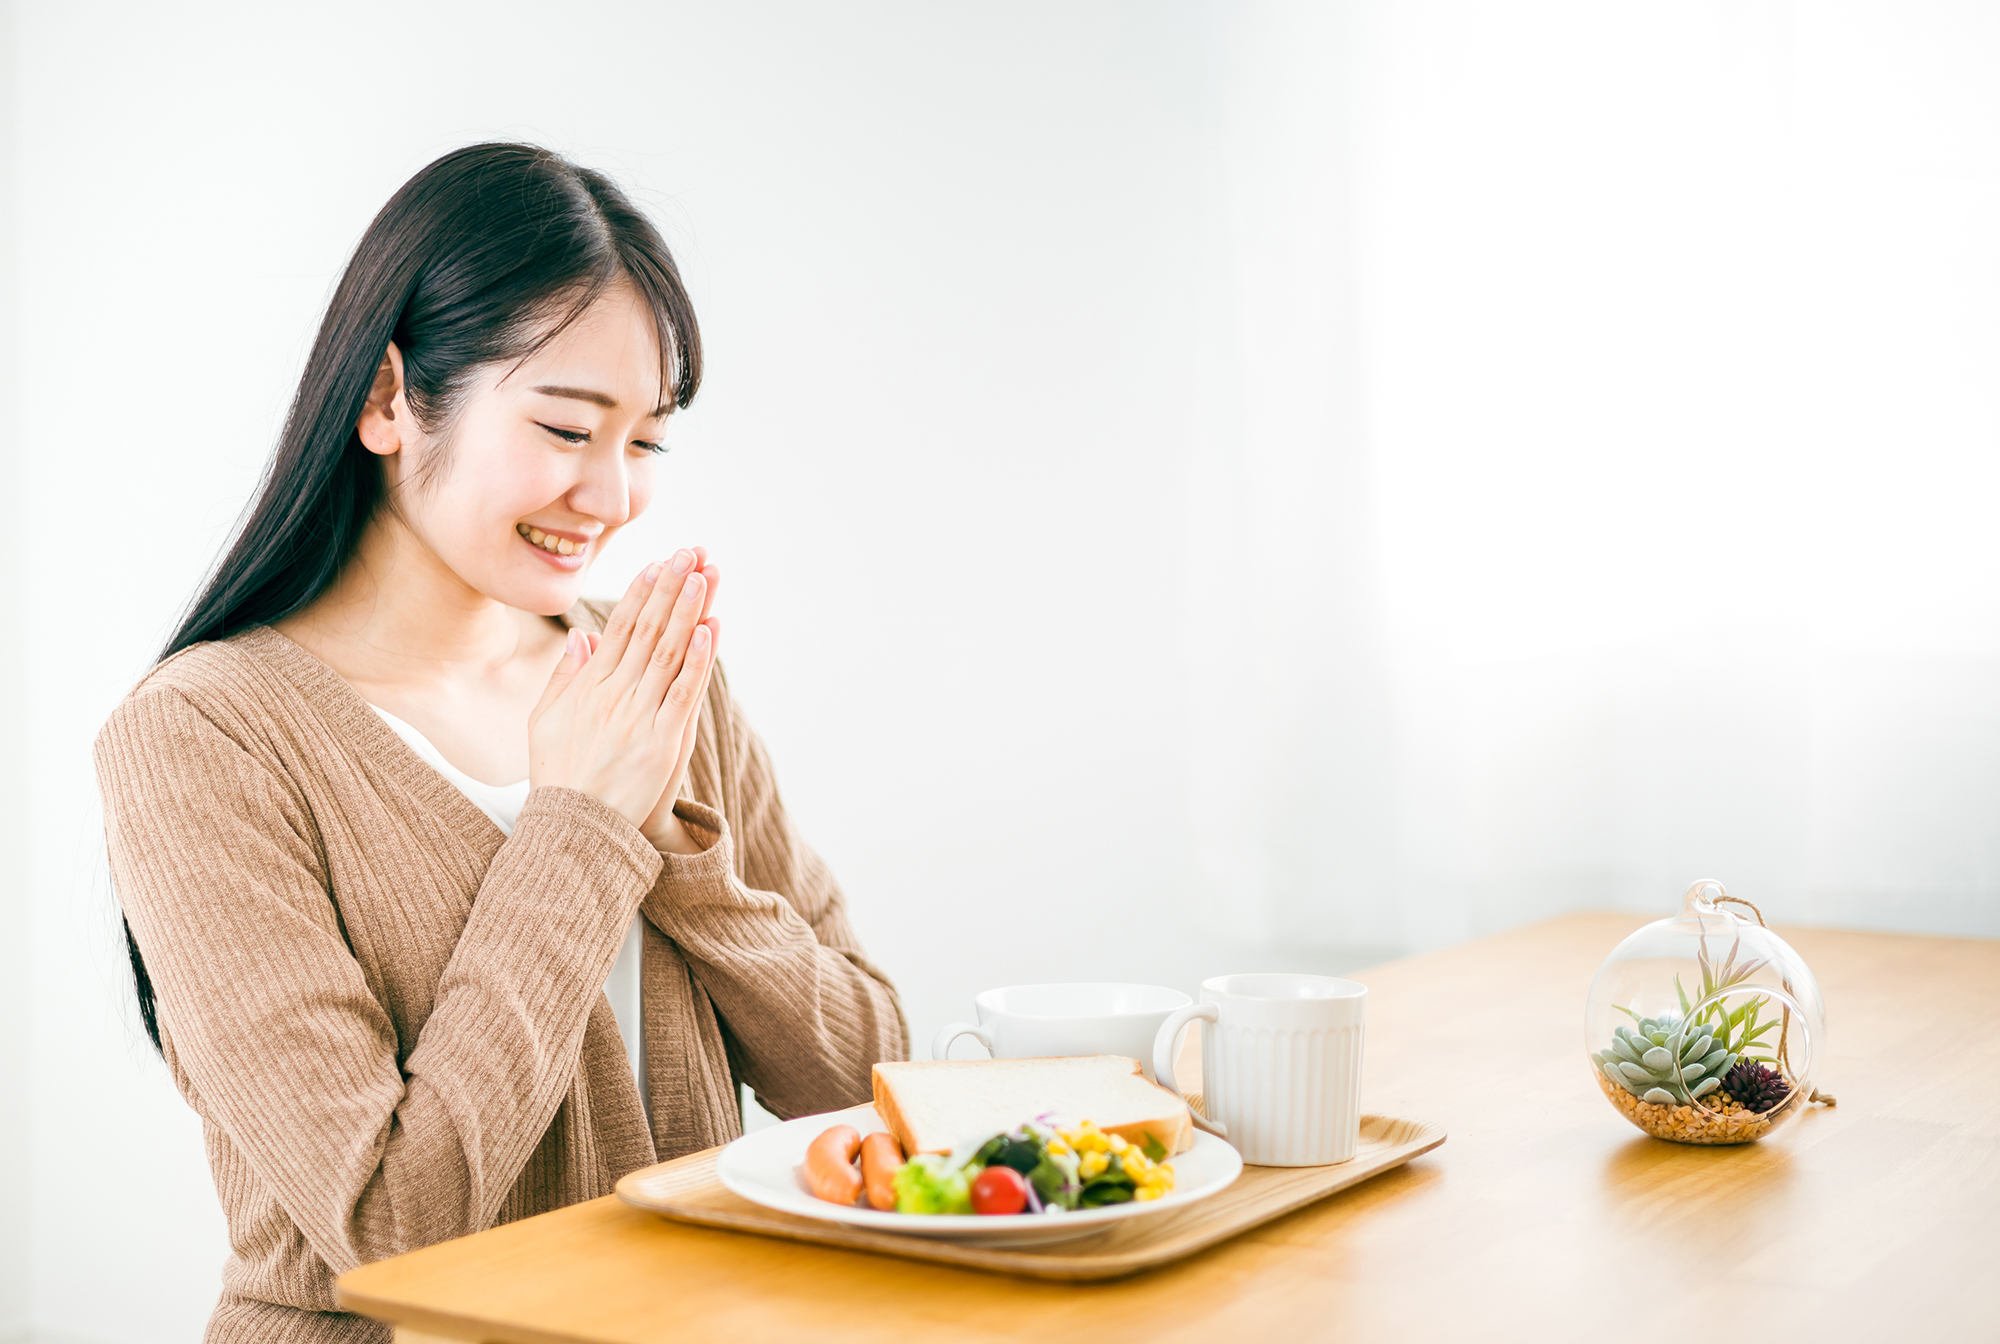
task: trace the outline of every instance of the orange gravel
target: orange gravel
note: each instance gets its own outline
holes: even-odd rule
[[[1776,1119],[1792,1102],[1766,1113],[1751,1112],[1720,1091],[1702,1099],[1708,1109],[1691,1105],[1646,1103],[1602,1075],[1601,1070],[1592,1069],[1601,1090],[1629,1121],[1645,1132],[1657,1138],[1692,1144],[1725,1145],[1754,1141],[1770,1131]]]

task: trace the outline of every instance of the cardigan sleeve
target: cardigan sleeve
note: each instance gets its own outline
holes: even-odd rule
[[[779,797],[769,757],[717,676],[702,730],[715,733],[721,796],[731,813],[683,797],[675,811],[707,846],[695,855],[670,854],[640,909],[681,951],[726,1028],[732,1066],[766,1108],[785,1119],[865,1102],[872,1095],[871,1065],[908,1057],[908,1035],[898,995],[886,975],[868,960],[847,916],[845,897],[825,864],[798,836]]]
[[[100,734],[95,750],[114,886],[155,987],[170,1058],[315,1251],[335,1272],[489,1226],[553,1117],[575,1074],[587,1017],[637,904],[658,873],[659,857],[635,827],[585,793],[537,788],[487,869],[424,1026],[400,1063],[395,1028],[345,941],[312,816],[296,786],[273,762],[230,737],[175,687],[146,686],[127,698]]]

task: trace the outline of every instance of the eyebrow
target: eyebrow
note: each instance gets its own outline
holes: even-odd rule
[[[536,393],[563,398],[579,400],[611,410],[617,409],[619,404],[615,397],[597,390],[554,385],[542,385],[530,389]],[[671,411],[671,402],[661,406],[652,411],[649,418],[662,418]]]

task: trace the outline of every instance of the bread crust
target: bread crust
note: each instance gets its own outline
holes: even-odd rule
[[[1181,1096],[1145,1078],[1138,1061],[1128,1059],[1132,1073],[1161,1095],[1163,1115],[1112,1125],[1099,1124],[1106,1134],[1116,1134],[1142,1147],[1149,1133],[1172,1155],[1190,1150],[1194,1143],[1194,1125],[1187,1105]],[[951,1151],[952,1145],[934,1142],[924,1147],[897,1103],[894,1088],[881,1063],[870,1070],[874,1110],[907,1153]],[[998,1061],[969,1060],[897,1063],[898,1070],[979,1070],[995,1064],[1014,1066],[1034,1061],[1024,1060]],[[1073,1119],[1098,1119],[1090,1116],[1078,1116]],[[959,1136],[959,1142],[971,1136]]]
[[[919,1151],[914,1145],[909,1128],[895,1102],[892,1089],[887,1085],[881,1066],[878,1062],[871,1069],[871,1078],[873,1106],[878,1116],[894,1136],[906,1154],[914,1155]]]
[[[1187,1151],[1193,1147],[1193,1124],[1184,1102],[1180,1116],[1170,1118],[1167,1125],[1171,1132],[1163,1135],[1154,1121],[1141,1121],[1122,1125],[1103,1127],[1105,1133],[1121,1135],[1129,1142],[1144,1148],[1144,1139],[1149,1133],[1158,1140],[1170,1156]]]

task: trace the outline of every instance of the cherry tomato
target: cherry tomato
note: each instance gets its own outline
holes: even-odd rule
[[[1027,1183],[1019,1173],[1010,1168],[996,1165],[986,1167],[972,1184],[970,1195],[973,1212],[982,1215],[1006,1215],[1019,1213],[1026,1207],[1028,1192]]]

